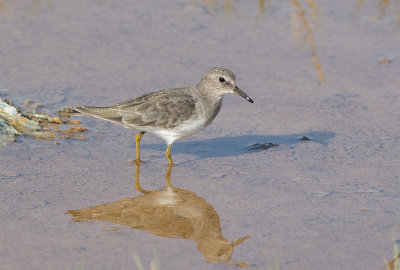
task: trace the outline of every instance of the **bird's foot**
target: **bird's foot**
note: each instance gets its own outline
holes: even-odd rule
[[[176,166],[176,164],[172,162],[173,163],[168,163],[167,165],[168,167],[172,167]]]
[[[131,163],[133,163],[137,165],[142,165],[140,164],[145,163],[143,160],[139,159],[134,159],[136,160],[132,160]]]

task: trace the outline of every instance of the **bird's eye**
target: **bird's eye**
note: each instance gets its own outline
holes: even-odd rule
[[[219,77],[219,81],[221,82],[225,82],[225,78],[221,77]]]

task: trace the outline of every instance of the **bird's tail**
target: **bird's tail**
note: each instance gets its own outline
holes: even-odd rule
[[[62,108],[59,112],[62,114],[66,114],[70,115],[83,116],[83,115],[96,117],[102,119],[114,122],[120,123],[122,119],[122,117],[114,108],[110,107],[96,107],[86,106],[82,106],[80,107],[68,107]]]

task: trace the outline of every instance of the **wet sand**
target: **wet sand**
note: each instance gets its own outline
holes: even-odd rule
[[[6,8],[0,9],[0,93],[18,104],[28,99],[43,104],[42,111],[53,114],[62,107],[77,105],[109,105],[155,90],[196,84],[207,69],[214,66],[227,67],[237,75],[237,84],[255,101],[253,105],[234,95],[226,96],[220,113],[212,124],[202,132],[174,144],[171,152],[177,166],[172,169],[170,180],[175,192],[165,192],[167,167],[164,142],[149,133],[142,137],[140,180],[142,188],[168,197],[162,204],[178,215],[167,212],[167,218],[182,218],[193,232],[206,232],[208,227],[217,232],[211,239],[229,243],[246,236],[252,236],[226,252],[215,251],[192,234],[172,230],[162,233],[141,223],[115,222],[90,216],[79,220],[69,210],[87,210],[107,212],[99,206],[125,207],[132,201],[136,213],[141,211],[135,203],[146,196],[135,188],[136,166],[130,162],[135,156],[134,132],[98,119],[79,118],[87,129],[86,140],[58,140],[59,145],[26,137],[0,148],[0,261],[3,269],[136,269],[135,256],[139,257],[146,269],[157,260],[161,269],[222,269],[249,264],[252,269],[273,269],[276,262],[280,269],[384,269],[384,259],[389,260],[393,257],[393,242],[400,240],[400,124],[399,96],[400,40],[394,8],[388,8],[383,15],[377,3],[367,2],[357,11],[357,1],[317,2],[319,10],[317,20],[309,18],[317,55],[325,79],[322,83],[315,68],[308,39],[296,46],[292,29],[293,4],[271,0],[271,5],[262,16],[257,2],[236,1],[231,9],[224,9],[222,0],[216,8],[192,1],[114,1],[49,1],[18,3],[4,1]],[[186,201],[194,200],[196,208],[167,207],[172,195]],[[211,261],[209,253],[233,255],[228,263]],[[274,143],[277,147],[249,150],[250,145]],[[119,210],[111,215],[121,218],[124,214]],[[202,222],[208,223],[211,227],[193,226]],[[306,3],[300,2],[310,16]],[[152,216],[144,216],[146,220],[155,220]],[[304,135],[311,140],[300,140]]]

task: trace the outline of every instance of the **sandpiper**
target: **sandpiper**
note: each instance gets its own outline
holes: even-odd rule
[[[140,163],[140,141],[143,134],[147,132],[153,133],[166,141],[167,145],[166,156],[170,165],[173,165],[171,154],[171,145],[178,139],[190,136],[200,131],[209,125],[220,111],[224,95],[228,93],[235,93],[253,104],[253,100],[238,87],[236,85],[234,73],[225,68],[215,67],[207,71],[199,83],[193,87],[187,87],[168,89],[154,92],[119,103],[112,106],[104,107],[94,107],[90,106],[74,107],[74,110],[83,114],[110,121],[135,130],[139,131],[136,136],[136,157],[135,162]]]

